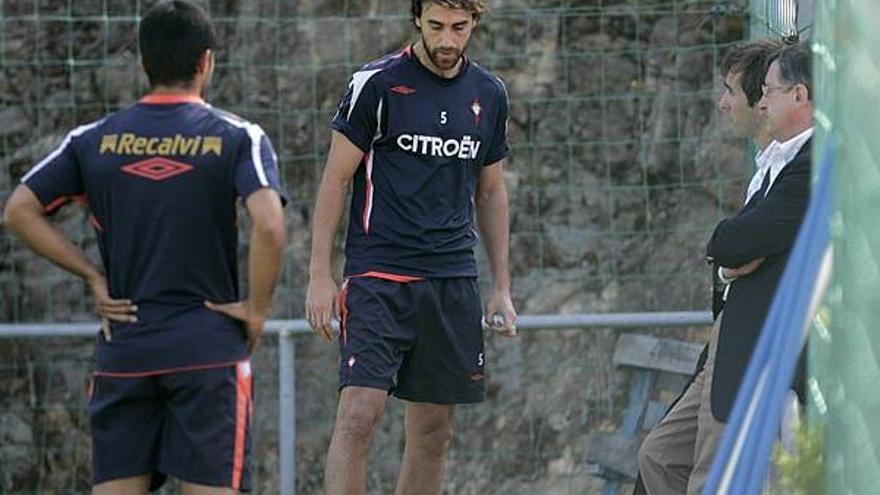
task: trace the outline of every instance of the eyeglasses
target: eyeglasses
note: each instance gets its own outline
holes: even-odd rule
[[[761,88],[763,96],[768,96],[774,92],[781,90],[783,93],[791,91],[794,87],[794,85],[786,87],[787,86],[774,86],[772,87],[762,84]]]

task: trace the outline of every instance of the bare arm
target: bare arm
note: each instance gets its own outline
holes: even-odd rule
[[[284,248],[286,243],[286,229],[283,209],[279,195],[274,189],[264,188],[252,194],[246,201],[246,206],[252,220],[248,264],[249,287],[248,302],[253,313],[263,318],[267,318],[271,310],[273,296],[278,277],[282,269]]]
[[[18,237],[32,250],[69,272],[87,281],[101,276],[101,271],[57,228],[45,217],[43,206],[28,186],[20,185],[15,188],[4,209],[4,219],[7,229]]]
[[[365,153],[340,132],[333,131],[327,160],[317,195],[312,221],[312,243],[309,273],[310,277],[306,303],[306,316],[313,329],[328,341],[334,337],[330,319],[338,312],[336,300],[336,286],[331,275],[331,256],[336,233],[344,210],[344,201],[347,189]]]
[[[46,218],[43,207],[36,195],[26,185],[18,185],[8,200],[3,213],[5,225],[9,231],[18,237],[33,251],[51,261],[63,269],[83,279],[89,286],[96,300],[98,313],[102,318],[102,325],[106,339],[111,340],[108,320],[127,322],[136,321],[135,313],[137,308],[128,299],[111,299],[106,280],[101,270],[55,226]]]
[[[504,160],[485,167],[481,171],[475,201],[476,205],[477,221],[489,259],[493,280],[493,290],[487,301],[485,315],[489,324],[501,332],[509,335],[513,334],[516,315],[510,295],[509,252],[509,213],[508,198],[503,173]],[[499,325],[493,319],[497,313],[504,318],[503,324]]]
[[[261,188],[246,198],[246,207],[252,222],[249,247],[248,266],[249,294],[246,300],[227,304],[205,302],[209,308],[224,313],[245,323],[248,334],[249,346],[251,352],[255,349],[262,334],[265,323],[271,313],[273,294],[283,263],[283,253],[286,241],[286,231],[283,208],[280,197],[273,188]]]

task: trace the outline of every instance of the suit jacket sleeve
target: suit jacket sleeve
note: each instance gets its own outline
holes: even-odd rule
[[[763,203],[742,212],[735,217],[723,220],[717,226],[707,246],[707,254],[723,267],[737,267],[759,258],[782,253],[790,249],[795,239],[809,201],[810,187],[810,153],[803,153],[785,168],[780,174]]]

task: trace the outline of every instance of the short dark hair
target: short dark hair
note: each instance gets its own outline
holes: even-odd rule
[[[778,52],[771,62],[778,59],[782,81],[793,86],[798,84],[802,84],[807,88],[808,94],[808,98],[812,101],[812,91],[811,87],[812,71],[812,59],[813,57],[811,49],[807,42],[798,42],[800,43],[786,46]]]
[[[169,84],[187,84],[192,82],[196,73],[199,61],[207,49],[212,49],[216,43],[215,33],[210,19],[201,7],[189,0],[162,0],[154,5],[141,20],[139,28],[139,45],[144,68],[146,72],[151,86]]]
[[[723,59],[720,67],[722,75],[726,77],[730,73],[741,73],[742,75],[740,83],[745,94],[750,107],[754,107],[763,96],[762,88],[768,67],[775,56],[782,47],[782,43],[771,39],[763,39],[757,41],[744,43],[736,46]]]
[[[472,14],[474,20],[478,21],[486,10],[485,0],[411,0],[411,17],[413,21],[421,17],[424,4],[432,3],[452,8],[458,8],[463,9]]]

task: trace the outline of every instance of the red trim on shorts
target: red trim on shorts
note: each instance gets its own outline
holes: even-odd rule
[[[139,102],[143,104],[164,105],[187,103],[192,103],[205,104],[205,101],[201,98],[192,94],[178,93],[152,93],[143,97]]]
[[[175,368],[157,370],[141,372],[109,372],[95,371],[93,375],[117,378],[136,378],[181,372],[201,370],[233,366],[236,365],[241,361],[232,361],[234,362],[213,363]]]
[[[249,415],[252,405],[251,399],[252,395],[252,377],[249,361],[243,361],[236,364],[236,425],[232,480],[232,489],[238,491],[241,486],[241,480],[244,467],[245,448],[246,433],[249,420]]]
[[[379,271],[370,271],[357,275],[353,275],[347,278],[375,278],[400,283],[408,283],[426,280],[424,277],[420,277],[396,274]]]

